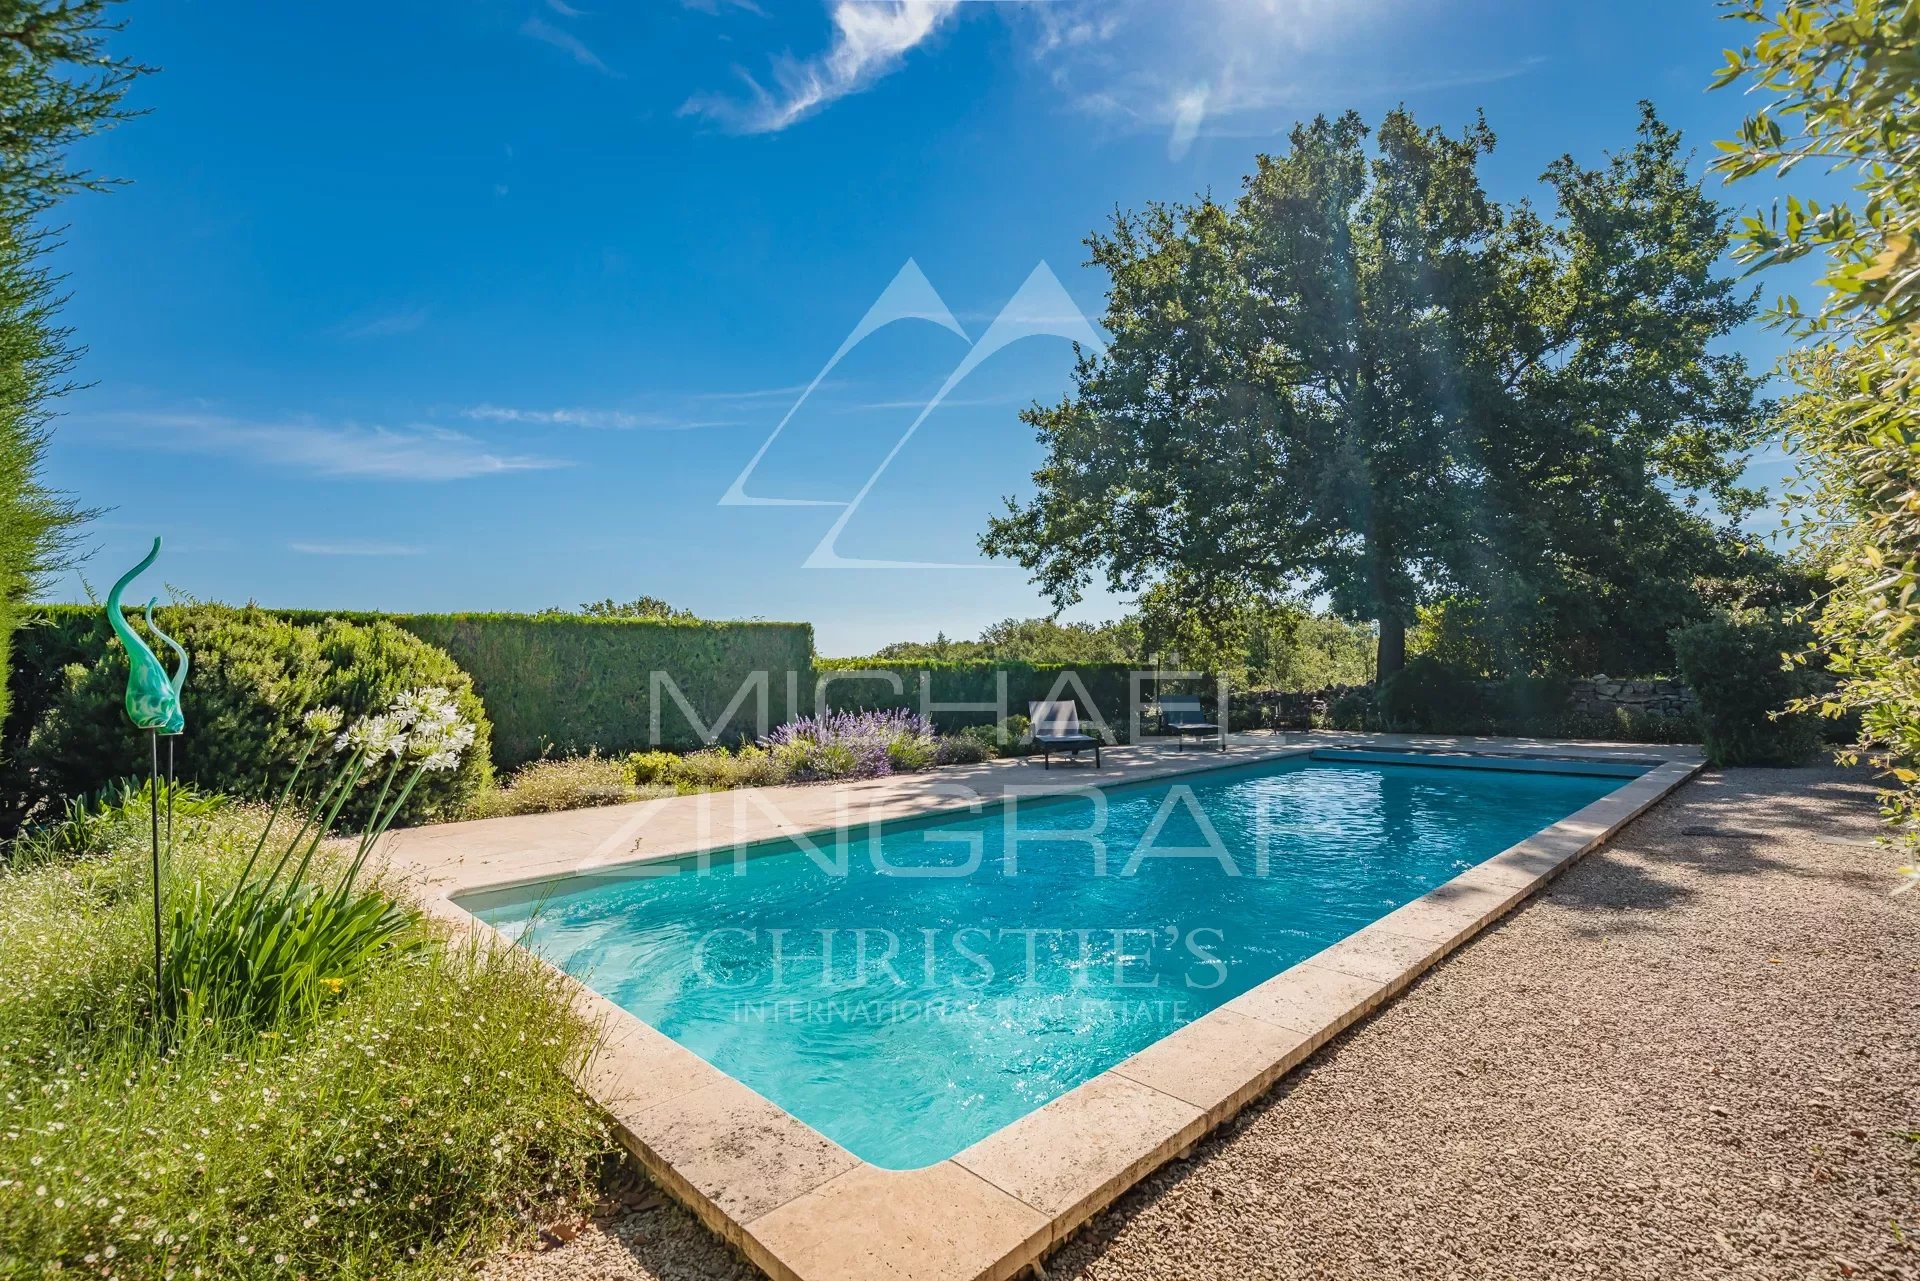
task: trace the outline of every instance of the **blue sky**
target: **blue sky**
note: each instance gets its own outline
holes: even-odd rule
[[[1482,106],[1501,142],[1484,171],[1496,196],[1516,199],[1561,152],[1590,161],[1630,140],[1638,98],[1650,97],[1705,155],[1737,126],[1743,100],[1704,87],[1737,32],[1704,0],[1568,5],[1525,0],[1074,0],[897,4],[884,0],[458,0],[317,6],[130,0],[121,50],[162,69],[135,90],[145,116],[87,145],[84,161],[129,185],[65,206],[66,320],[89,351],[57,428],[48,479],[104,513],[86,531],[87,562],[51,593],[68,600],[107,583],[160,533],[165,581],[191,597],[315,607],[518,610],[651,593],[710,616],[810,620],[829,655],[1045,611],[1017,568],[859,568],[848,562],[964,563],[1001,495],[1025,492],[1039,452],[1016,410],[1065,391],[1077,310],[1098,317],[1103,285],[1079,242],[1117,206],[1236,190],[1253,157],[1304,115],[1409,104],[1423,121],[1458,127]],[[926,280],[895,322],[855,346],[796,410],[796,400],[910,260]],[[788,420],[739,492],[858,506],[720,503],[783,417]],[[1782,341],[1756,328],[1738,346],[1766,364]],[[935,392],[952,380],[947,397],[881,468]],[[1111,617],[1123,604],[1095,598],[1069,616]]]

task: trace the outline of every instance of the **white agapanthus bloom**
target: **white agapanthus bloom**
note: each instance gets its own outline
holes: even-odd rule
[[[394,699],[389,712],[399,724],[405,726],[445,719],[451,708],[452,699],[445,691],[433,688],[420,688],[403,692]]]
[[[362,718],[341,737],[342,744],[364,753],[370,761],[389,754],[398,757],[406,751],[407,735],[402,725],[389,713]]]
[[[369,762],[386,756],[413,761],[426,771],[441,772],[457,768],[463,753],[475,743],[476,726],[461,717],[456,699],[448,690],[423,687],[397,695],[385,712],[361,719],[338,736],[335,747],[363,752]],[[321,709],[306,716],[308,727],[327,731],[338,726],[341,714],[335,709]],[[330,725],[323,714],[332,714]]]
[[[426,770],[438,772],[456,768],[462,755],[476,740],[475,726],[461,717],[454,696],[446,690],[429,688],[409,692],[396,701],[396,708],[404,704],[411,721],[408,749],[411,756]]]
[[[323,735],[331,735],[339,731],[344,721],[344,713],[338,707],[323,707],[309,710],[302,719],[303,728],[312,733]]]
[[[458,767],[461,759],[459,751],[450,749],[443,749],[421,760],[420,765],[425,772],[450,772]]]

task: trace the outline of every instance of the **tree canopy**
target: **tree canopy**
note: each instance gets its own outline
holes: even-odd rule
[[[955,640],[942,633],[932,641],[890,643],[871,656],[878,661],[1004,661],[1071,664],[1122,663],[1139,666],[1190,667],[1227,676],[1240,688],[1307,690],[1365,682],[1371,678],[1372,631],[1288,601],[1248,598],[1206,619],[1195,618],[1165,589],[1145,593],[1132,613],[1111,622],[1062,622],[1049,618],[1007,619],[986,628],[977,640]]]
[[[1396,109],[1372,132],[1355,112],[1296,126],[1283,153],[1260,157],[1236,203],[1151,204],[1090,237],[1091,261],[1109,273],[1106,351],[1078,353],[1072,395],[1023,414],[1048,451],[1032,500],[1009,499],[981,546],[1025,565],[1058,606],[1073,602],[1098,574],[1116,592],[1161,588],[1198,618],[1223,616],[1248,596],[1322,595],[1340,615],[1377,622],[1381,675],[1404,661],[1406,629],[1422,604],[1454,594],[1478,597],[1534,665],[1552,665],[1556,645],[1657,578],[1684,583],[1703,570],[1757,496],[1738,487],[1739,451],[1764,434],[1755,378],[1740,358],[1710,348],[1753,314],[1754,304],[1714,268],[1729,242],[1729,217],[1688,175],[1680,137],[1644,105],[1634,145],[1590,169],[1564,157],[1543,175],[1554,212],[1491,200],[1477,172],[1495,139],[1483,120],[1452,136]]]
[[[1824,257],[1826,299],[1813,311],[1787,296],[1771,312],[1772,320],[1806,341],[1788,365],[1803,389],[1783,411],[1788,443],[1801,465],[1799,533],[1828,573],[1828,589],[1815,622],[1819,646],[1842,685],[1825,706],[1829,714],[1860,713],[1861,749],[1874,757],[1892,778],[1888,812],[1909,842],[1920,842],[1920,6],[1909,0],[1728,0],[1725,16],[1750,25],[1753,42],[1729,52],[1718,86],[1743,83],[1764,93],[1763,105],[1744,121],[1739,139],[1725,141],[1716,168],[1734,181],[1763,173],[1790,174],[1811,159],[1852,178],[1858,199],[1828,204],[1792,197],[1740,224],[1738,256],[1756,270],[1810,256]],[[1909,886],[1920,882],[1920,871],[1909,868]]]
[[[610,618],[673,619],[689,620],[695,617],[693,611],[677,607],[662,599],[647,594],[628,601],[618,601],[610,597],[598,601],[581,603],[577,612],[588,617]]]
[[[930,642],[896,642],[883,647],[872,656],[881,661],[1004,661],[1042,663],[1138,663],[1143,654],[1140,626],[1133,617],[1114,622],[1063,622],[1049,618],[1007,619],[988,626],[977,640],[955,640],[942,633]]]

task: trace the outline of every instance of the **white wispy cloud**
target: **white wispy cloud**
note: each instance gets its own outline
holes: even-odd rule
[[[299,554],[332,557],[408,557],[424,554],[425,548],[415,545],[359,540],[336,541],[295,541],[288,544],[290,550]]]
[[[694,418],[670,413],[616,409],[571,407],[537,409],[482,404],[459,410],[460,417],[475,421],[550,426],[629,430],[682,430],[736,425],[730,421]]]
[[[1200,137],[1270,135],[1291,121],[1291,115],[1336,90],[1344,103],[1487,83],[1526,73],[1542,63],[1538,58],[1436,71],[1429,56],[1430,38],[1445,15],[1414,0],[1183,0],[1178,5],[1149,0],[1056,0],[1000,8],[1025,33],[1027,50],[1058,92],[1077,110],[1111,128],[1164,131],[1170,159],[1182,159]]]
[[[338,330],[346,338],[362,338],[395,336],[416,331],[425,325],[429,317],[429,308],[422,306],[406,306],[348,320]]]
[[[393,428],[346,423],[331,424],[308,421],[264,421],[197,413],[123,413],[94,420],[122,443],[135,447],[233,457],[320,477],[394,480],[447,481],[569,466],[565,459],[500,451],[488,443],[461,432],[427,425]]]
[[[1175,97],[1172,109],[1171,129],[1168,142],[1168,154],[1171,159],[1179,160],[1187,154],[1205,119],[1208,95],[1207,86],[1193,86]]]
[[[807,390],[809,385],[804,383],[785,386],[697,392],[689,395],[688,400],[706,402],[738,402],[744,403],[790,399]],[[829,380],[821,383],[815,391],[837,390],[852,385],[846,382]]]
[[[527,18],[520,28],[521,34],[550,45],[568,54],[579,64],[610,76],[617,74],[576,35],[535,15]],[[555,12],[570,13],[563,6]]]
[[[740,133],[780,132],[840,98],[861,91],[899,65],[906,55],[949,23],[958,13],[960,0],[832,0],[833,37],[828,51],[818,57],[804,60],[784,57],[774,63],[770,88],[742,69],[747,91],[745,98],[701,94],[687,100],[680,113],[704,116]]]
[[[680,110],[742,133],[777,133],[897,70],[911,54],[969,9],[999,13],[1050,83],[1070,106],[1109,129],[1164,132],[1170,158],[1182,159],[1200,137],[1272,135],[1298,111],[1336,91],[1346,101],[1487,83],[1526,73],[1542,63],[1537,57],[1500,64],[1436,69],[1430,52],[1450,14],[1425,0],[1015,0],[967,6],[964,0],[829,0],[830,38],[827,51],[813,58],[778,57],[767,79],[741,68],[742,93],[704,93],[687,99]],[[681,0],[683,6],[713,12],[734,0]]]

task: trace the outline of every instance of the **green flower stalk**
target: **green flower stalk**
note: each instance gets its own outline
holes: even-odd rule
[[[454,769],[474,741],[474,727],[459,717],[452,694],[434,688],[403,693],[384,711],[339,732],[343,717],[333,708],[309,712],[303,722],[310,734],[237,883],[217,895],[200,883],[173,915],[165,1012],[173,1029],[253,1033],[289,1030],[305,1024],[349,987],[357,973],[384,953],[417,945],[418,915],[360,879],[368,861],[422,774]],[[375,803],[345,868],[331,885],[316,885],[310,877],[320,848],[354,791],[377,775],[381,776]],[[276,839],[281,817],[315,754],[346,753],[308,805],[302,821],[265,876],[255,875],[268,841]]]

